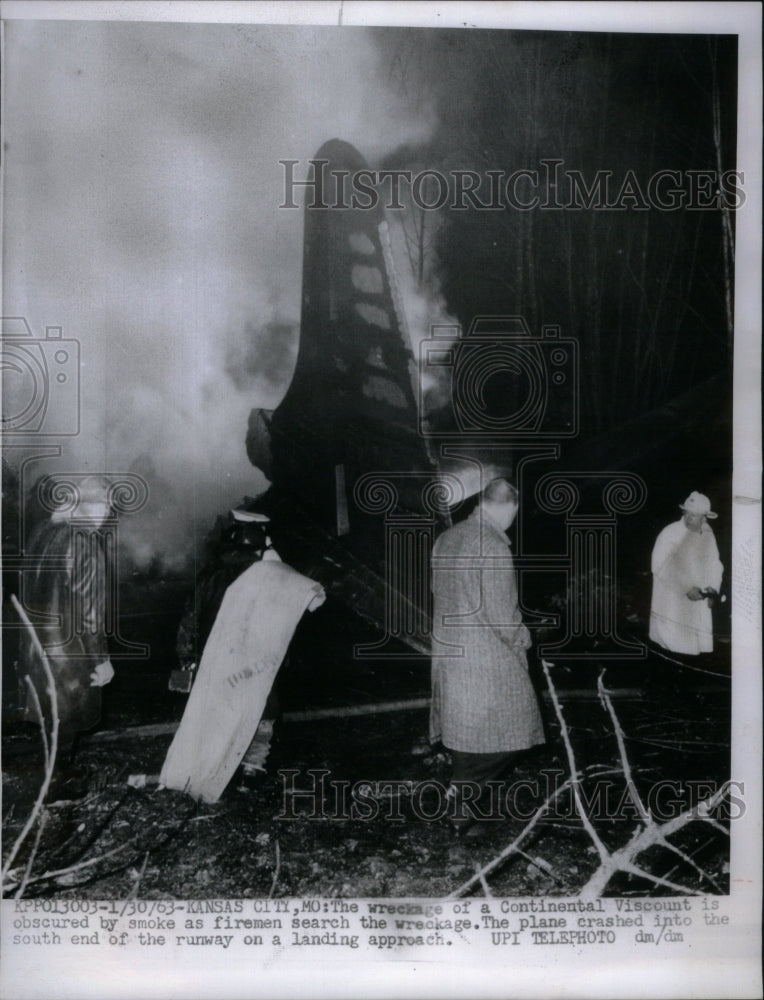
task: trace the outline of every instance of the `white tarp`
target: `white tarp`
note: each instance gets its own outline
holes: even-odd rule
[[[180,726],[170,747],[160,777],[160,783],[168,788],[180,790],[206,802],[216,802],[231,778],[254,736],[273,682],[298,622],[307,607],[316,608],[324,599],[322,586],[278,561],[260,561],[246,570],[227,590],[204,650],[195,681]]]

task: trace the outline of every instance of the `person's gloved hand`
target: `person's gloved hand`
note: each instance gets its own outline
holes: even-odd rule
[[[114,670],[109,660],[106,660],[96,666],[92,673],[90,674],[91,686],[96,687],[102,687],[109,683],[114,678]]]
[[[529,649],[532,643],[530,632],[523,623],[518,623],[502,633],[502,640],[511,650],[525,650]]]
[[[531,646],[532,642],[530,633],[527,627],[523,623],[516,628],[517,634],[516,647],[523,650],[528,650]]]
[[[312,598],[308,606],[308,611],[312,612],[322,605],[326,599],[326,594],[324,588],[319,585],[319,589]]]

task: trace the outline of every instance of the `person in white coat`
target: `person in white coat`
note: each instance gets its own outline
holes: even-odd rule
[[[706,495],[693,491],[681,507],[682,518],[664,528],[657,538],[652,554],[653,585],[649,633],[650,639],[666,649],[676,653],[694,655],[713,651],[713,634],[711,604],[721,585],[723,571],[714,534],[707,520],[717,518]]]

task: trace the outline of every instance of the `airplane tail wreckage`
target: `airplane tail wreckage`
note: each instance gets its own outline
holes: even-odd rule
[[[252,410],[246,446],[251,461],[266,473],[274,485],[257,506],[271,517],[273,541],[284,560],[316,579],[357,613],[423,654],[429,651],[429,553],[433,532],[449,521],[448,508],[437,501],[437,467],[420,426],[418,371],[395,275],[388,226],[382,206],[371,209],[306,207],[300,345],[295,371],[287,393],[276,411]],[[330,172],[367,169],[362,156],[346,142],[331,140],[320,149],[315,160],[327,161]],[[408,527],[388,553],[390,519]]]
[[[434,537],[451,522],[452,512],[465,511],[490,477],[517,474],[519,457],[532,441],[536,457],[556,457],[558,445],[547,443],[577,434],[576,388],[577,343],[562,338],[558,327],[547,327],[535,338],[520,316],[476,319],[465,336],[453,325],[412,332],[406,321],[385,212],[378,198],[368,208],[339,203],[335,191],[321,188],[326,178],[352,177],[368,165],[350,144],[332,139],[315,154],[313,192],[306,198],[300,347],[292,382],[277,410],[252,410],[246,439],[249,459],[272,480],[272,488],[252,506],[271,517],[274,545],[288,563],[324,585],[325,590],[381,629],[385,638],[356,653],[374,656],[430,655],[430,554]],[[435,381],[447,403],[429,412],[427,390]]]

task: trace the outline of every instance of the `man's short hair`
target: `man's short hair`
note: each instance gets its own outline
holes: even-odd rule
[[[489,482],[482,492],[481,497],[482,501],[495,504],[505,504],[509,503],[518,504],[518,491],[506,478],[495,478]]]

